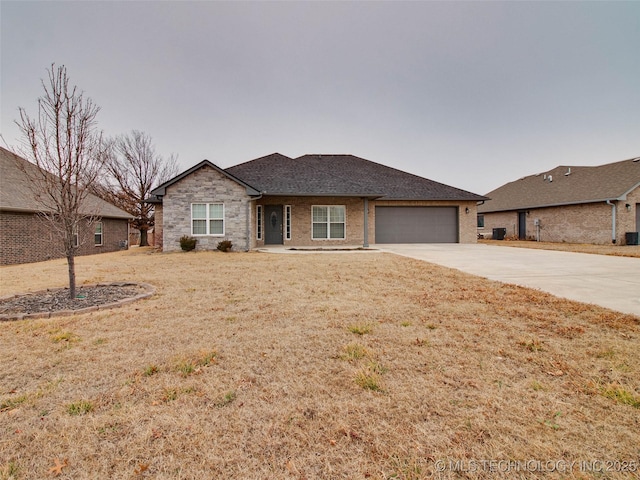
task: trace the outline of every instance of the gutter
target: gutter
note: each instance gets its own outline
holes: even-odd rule
[[[612,203],[611,200],[606,200],[606,204],[610,205],[612,208],[612,243],[615,244],[616,242],[616,207],[615,203]]]

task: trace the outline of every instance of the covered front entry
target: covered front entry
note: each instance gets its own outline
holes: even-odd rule
[[[265,213],[264,212],[265,225],[265,244],[269,244],[274,245],[283,244],[283,205],[264,205]]]
[[[375,206],[375,243],[455,243],[459,242],[458,221],[458,207],[451,207]]]

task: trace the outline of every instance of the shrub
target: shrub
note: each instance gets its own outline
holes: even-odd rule
[[[227,252],[231,250],[232,248],[232,242],[228,240],[224,240],[224,241],[219,242],[217,246],[217,249],[223,252]]]
[[[186,235],[180,238],[180,245],[183,251],[191,251],[195,249],[197,241],[198,240],[194,238]]]

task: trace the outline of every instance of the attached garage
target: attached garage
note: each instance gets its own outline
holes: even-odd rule
[[[389,243],[458,243],[459,239],[458,220],[458,207],[427,207],[405,206],[375,206],[375,242],[380,244]]]

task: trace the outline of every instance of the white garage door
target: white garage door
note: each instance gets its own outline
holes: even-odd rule
[[[375,242],[380,244],[387,243],[458,243],[458,207],[401,207],[375,206]]]

